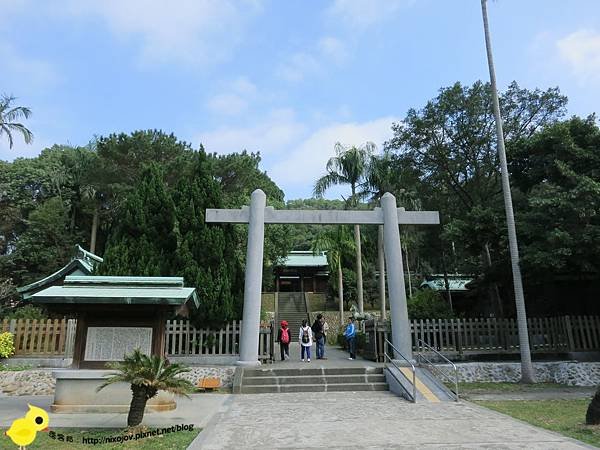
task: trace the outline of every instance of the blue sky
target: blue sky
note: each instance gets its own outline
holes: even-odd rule
[[[0,0],[0,93],[17,95],[19,104],[31,107],[34,116],[27,122],[36,139],[27,147],[19,137],[11,151],[3,138],[0,142],[0,159],[11,160],[19,156],[32,156],[55,143],[85,145],[93,136],[151,128],[160,128],[210,152],[260,151],[263,157],[262,167],[285,190],[287,199],[310,196],[315,178],[320,176],[337,140],[348,146],[371,140],[379,147],[391,135],[390,124],[402,118],[410,107],[421,108],[442,86],[488,79],[479,0],[185,0],[168,2],[151,0]],[[569,98],[569,114],[585,115],[597,111],[600,89],[600,3],[596,0],[499,0],[488,3],[498,81],[502,88],[514,79],[527,88],[559,86]]]

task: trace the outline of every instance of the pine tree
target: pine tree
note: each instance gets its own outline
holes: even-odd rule
[[[222,207],[223,196],[218,182],[213,178],[209,159],[202,150],[195,157],[190,174],[181,178],[173,193],[180,239],[176,254],[177,272],[184,277],[186,285],[195,287],[200,300],[200,307],[193,318],[196,323],[203,325],[217,325],[240,316],[243,293],[243,276],[233,244],[236,240],[234,227],[230,225],[205,224],[205,209]]]
[[[163,172],[157,164],[151,163],[144,170],[137,186],[127,197],[120,214],[121,218],[116,227],[111,233],[104,256],[104,263],[99,266],[99,273],[103,275],[168,276],[175,275],[174,259],[177,246],[177,241],[175,208],[173,202],[163,178]]]

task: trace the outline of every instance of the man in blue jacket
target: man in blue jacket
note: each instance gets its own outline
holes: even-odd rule
[[[353,361],[356,357],[355,353],[356,351],[356,328],[354,322],[354,317],[349,317],[349,321],[344,333],[344,335],[348,343],[350,356],[348,359]]]

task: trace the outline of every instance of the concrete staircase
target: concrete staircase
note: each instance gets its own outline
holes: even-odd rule
[[[278,292],[278,314],[276,326],[278,330],[279,324],[282,320],[286,320],[292,333],[292,341],[297,340],[300,327],[303,320],[308,320],[308,316],[304,296],[304,294],[300,292]]]
[[[256,369],[243,369],[240,386],[234,386],[234,392],[247,394],[270,393],[310,392],[372,391],[385,391],[389,390],[382,367],[363,367],[329,368],[322,367],[318,368]]]

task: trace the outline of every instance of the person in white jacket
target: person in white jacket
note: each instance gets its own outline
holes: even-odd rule
[[[308,320],[303,320],[302,325],[299,331],[299,340],[301,348],[301,358],[304,363],[305,359],[305,354],[306,352],[307,361],[310,362],[311,354],[311,348],[313,341],[313,335],[311,327],[308,324]]]

